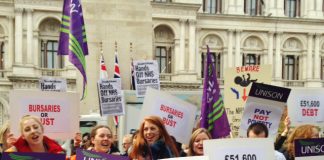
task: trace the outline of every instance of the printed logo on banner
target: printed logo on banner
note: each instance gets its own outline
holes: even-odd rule
[[[67,84],[66,79],[61,78],[47,77],[41,77],[39,80],[39,87],[41,91],[51,91],[62,92],[66,92],[67,88]]]
[[[125,156],[122,156],[112,155],[104,153],[96,152],[88,150],[84,150],[78,149],[76,151],[76,159],[79,160],[95,160],[93,159],[98,160],[129,160],[129,158]]]
[[[318,156],[322,156],[324,160],[324,138],[314,138],[312,139],[298,139],[294,141],[295,147],[295,156],[297,157],[301,157]]]
[[[3,152],[2,159],[3,160],[65,160],[66,156],[65,154],[58,154],[46,153],[28,152]]]

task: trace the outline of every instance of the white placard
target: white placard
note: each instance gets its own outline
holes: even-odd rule
[[[175,137],[177,141],[186,144],[188,144],[190,138],[194,123],[196,110],[196,106],[184,101],[165,92],[159,91],[151,88],[147,88],[147,93],[144,100],[143,107],[141,111],[141,118],[143,119],[147,116],[153,115],[161,117],[167,129],[169,134]]]
[[[171,158],[167,158],[167,160],[209,160],[209,157],[207,156],[193,156],[189,157],[185,157]]]
[[[39,87],[41,91],[51,91],[62,92],[66,92],[67,88],[67,84],[66,79],[62,78],[54,77],[41,77],[39,80]]]
[[[311,124],[320,125],[320,126],[324,124],[324,89],[292,89],[291,94],[288,99],[288,114],[290,118],[292,125],[295,126],[305,124]]]
[[[65,139],[72,138],[79,130],[79,108],[80,104],[79,99],[79,94],[75,93],[59,92],[50,92],[18,90],[15,90],[10,92],[9,96],[10,100],[10,123],[11,131],[16,135],[20,135],[19,126],[19,121],[22,116],[27,115],[34,115],[39,117],[44,126],[45,132],[46,135],[60,139]]]
[[[148,86],[158,90],[160,89],[159,72],[158,64],[156,60],[143,60],[141,61],[134,61],[134,71],[136,90],[136,96],[139,97],[144,97]]]
[[[212,160],[268,160],[274,160],[275,158],[275,153],[273,145],[273,140],[269,138],[236,138],[234,139],[225,139],[207,140],[203,141],[204,151],[204,155],[209,157]]]
[[[121,90],[121,79],[119,78],[115,78],[113,79],[103,79],[98,81],[98,90],[100,106],[100,112],[102,116],[107,115],[123,115],[125,114],[124,103],[124,97]]]

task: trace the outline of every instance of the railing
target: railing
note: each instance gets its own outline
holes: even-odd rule
[[[299,80],[282,80],[282,82],[283,82],[285,87],[304,87],[305,85],[305,81]]]

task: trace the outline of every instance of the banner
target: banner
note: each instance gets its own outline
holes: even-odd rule
[[[233,139],[223,139],[207,140],[203,141],[204,150],[204,154],[205,156],[209,156],[209,159],[214,160],[274,160],[275,158],[275,153],[273,145],[273,141],[269,138],[237,138]]]
[[[98,86],[98,90],[100,106],[100,110],[101,116],[108,115],[123,115],[125,114],[124,103],[124,97],[121,90],[121,79],[119,78],[116,78],[112,79],[100,79],[97,84]]]
[[[184,101],[165,92],[159,91],[151,88],[147,88],[147,93],[144,100],[143,105],[141,112],[141,121],[147,116],[153,115],[161,117],[169,134],[175,137],[177,141],[186,144],[188,144],[191,134],[195,120],[196,106]]]
[[[294,141],[295,151],[295,160],[323,160],[324,158],[324,138],[315,138],[311,139],[297,139]]]
[[[253,83],[249,95],[249,97],[244,108],[243,116],[241,122],[239,136],[242,137],[246,137],[248,127],[252,124],[257,122],[262,123],[266,125],[269,131],[269,137],[275,137],[277,134],[280,120],[284,110],[290,91],[290,89],[269,85],[257,83]]]
[[[290,96],[289,95],[288,104],[288,114],[290,118],[292,125],[295,126],[305,124],[313,124],[317,125],[322,126],[324,125],[324,89],[313,89],[307,88],[309,89],[293,89]]]
[[[189,157],[184,157],[172,158],[168,158],[165,160],[209,160],[209,157],[207,156],[193,156]]]
[[[65,154],[57,154],[47,153],[29,152],[2,152],[2,160],[65,160],[66,156]]]
[[[153,60],[145,60],[141,61],[134,61],[134,70],[135,80],[136,96],[139,97],[144,97],[148,86],[158,90],[160,89],[159,72],[158,65],[157,61]]]
[[[79,160],[128,160],[130,159],[126,156],[121,156],[113,155],[105,153],[96,152],[88,150],[84,150],[78,149],[76,151],[76,159]]]
[[[39,87],[41,91],[51,91],[62,92],[66,92],[67,88],[67,84],[66,79],[62,78],[52,77],[41,77],[39,80]]]
[[[225,69],[224,74],[224,103],[225,108],[226,106],[226,111],[231,128],[232,133],[233,137],[237,137],[239,132],[239,128],[245,103],[247,99],[250,89],[252,82],[256,82],[261,83],[270,84],[272,77],[272,65],[250,65],[248,66],[243,66]]]
[[[79,132],[79,109],[80,103],[78,98],[78,94],[74,93],[60,92],[48,92],[25,90],[14,90],[9,93],[10,106],[11,106],[9,111],[10,115],[10,127],[11,131],[16,135],[20,135],[19,126],[19,122],[22,116],[27,115],[34,115],[40,118],[41,121],[44,126],[45,134],[50,137],[53,137],[64,140],[64,139],[73,138],[75,133]]]

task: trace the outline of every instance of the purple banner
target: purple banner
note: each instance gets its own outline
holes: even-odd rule
[[[300,157],[317,156],[323,156],[323,160],[324,158],[324,138],[314,138],[312,139],[298,139],[294,141],[295,145],[295,157]]]
[[[88,150],[84,150],[78,149],[76,151],[76,159],[79,160],[108,160],[106,159],[113,160],[128,160],[130,159],[126,156],[122,156],[112,155],[105,153],[96,152]]]
[[[66,156],[65,154],[58,154],[46,153],[28,152],[3,152],[2,159],[3,160],[65,160]]]

